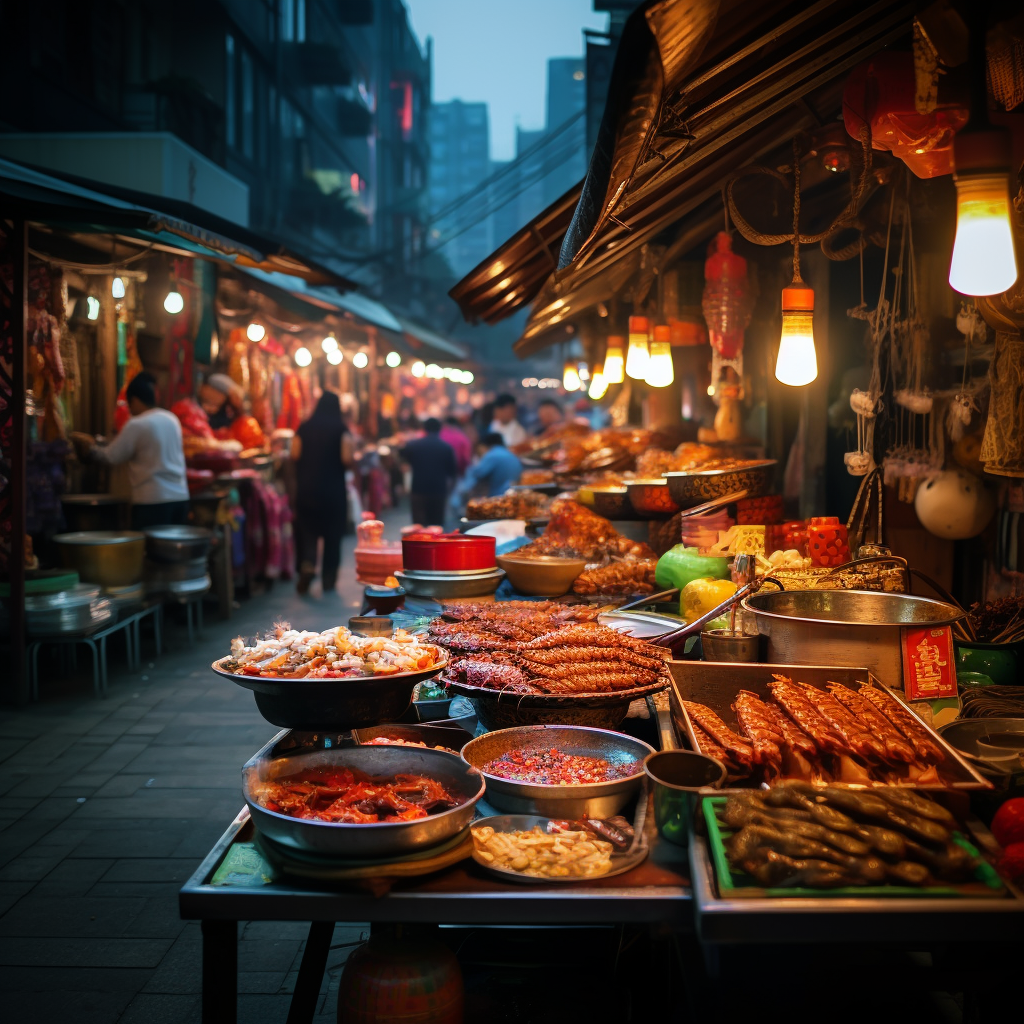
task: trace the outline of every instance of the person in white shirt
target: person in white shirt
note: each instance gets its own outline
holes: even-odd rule
[[[189,500],[180,423],[174,414],[156,406],[155,379],[144,371],[132,379],[125,392],[132,417],[109,444],[96,444],[92,437],[82,434],[72,435],[80,450],[94,460],[111,465],[127,464],[132,493],[131,528],[140,530],[151,526],[184,524],[187,520]]]
[[[501,435],[507,448],[512,449],[528,440],[528,436],[525,430],[516,418],[517,410],[516,400],[511,394],[501,394],[496,398],[493,408],[493,420],[489,428],[489,432],[495,432]]]

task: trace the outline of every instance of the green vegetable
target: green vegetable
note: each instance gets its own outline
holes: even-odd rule
[[[658,585],[666,589],[674,587],[681,591],[691,581],[702,578],[725,579],[729,578],[729,558],[725,556],[711,556],[701,555],[697,549],[678,544],[661,556],[656,567],[655,578]]]

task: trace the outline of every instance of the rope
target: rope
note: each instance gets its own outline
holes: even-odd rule
[[[803,283],[800,271],[800,249],[799,218],[801,202],[800,185],[800,153],[797,138],[793,138],[793,186],[794,190],[793,213],[793,283]]]

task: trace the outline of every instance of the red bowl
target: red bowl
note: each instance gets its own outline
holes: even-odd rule
[[[496,568],[495,538],[483,536],[467,536],[460,534],[429,535],[418,533],[406,535],[402,540],[404,569],[416,571],[485,571]]]

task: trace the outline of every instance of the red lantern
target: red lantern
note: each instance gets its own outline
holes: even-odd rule
[[[742,351],[745,329],[749,322],[751,305],[746,260],[733,252],[731,236],[724,231],[717,234],[711,244],[708,258],[705,265],[705,287],[702,300],[702,306],[712,347],[725,359],[735,359]]]
[[[872,148],[889,151],[902,160],[919,178],[929,178],[954,172],[953,137],[969,120],[969,106],[946,99],[929,112],[919,113],[916,104],[917,87],[913,53],[883,50],[855,68],[847,79],[843,95],[843,115],[847,132],[854,138],[860,138],[865,122],[870,124]]]

